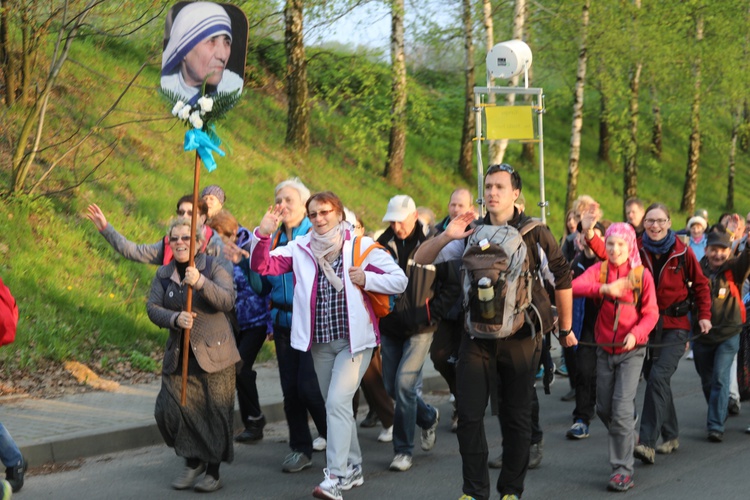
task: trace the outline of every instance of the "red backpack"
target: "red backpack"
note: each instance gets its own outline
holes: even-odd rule
[[[17,305],[15,300],[7,286],[3,282],[0,278],[0,346],[12,343],[15,339],[16,334],[16,330],[19,314]]]

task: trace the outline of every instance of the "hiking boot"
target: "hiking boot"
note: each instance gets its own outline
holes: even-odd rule
[[[740,414],[740,403],[737,399],[733,398],[730,398],[728,404],[728,411],[729,415],[731,415],[735,416]]]
[[[364,481],[363,476],[362,469],[361,465],[349,465],[347,468],[347,475],[343,478],[339,478],[340,488],[343,491],[347,491],[354,487],[363,485]]]
[[[723,432],[717,431],[709,431],[708,434],[708,439],[710,442],[714,442],[718,443],[723,441]]]
[[[502,469],[503,458],[502,453],[495,458],[496,459],[490,460],[488,462],[488,464],[489,468],[498,469]]]
[[[571,427],[566,433],[566,437],[570,439],[583,439],[589,437],[589,426],[584,423],[582,419],[576,419],[575,423]]]
[[[187,466],[185,466],[180,476],[171,483],[172,488],[178,490],[183,490],[191,488],[196,480],[206,469],[206,465],[202,463],[197,468],[193,469]]]
[[[10,485],[13,493],[20,491],[24,484],[24,477],[27,466],[27,460],[23,456],[20,463],[12,467],[6,467],[6,476],[5,478]]]
[[[369,410],[364,420],[360,423],[360,427],[365,428],[370,428],[374,427],[378,425],[379,420],[375,411],[373,410]]]
[[[339,478],[331,477],[328,469],[324,469],[324,480],[319,485],[314,488],[313,497],[325,500],[344,500],[341,491]]]
[[[422,429],[421,436],[421,446],[422,450],[426,451],[430,451],[434,446],[436,439],[436,431],[439,421],[439,412],[438,408],[435,408],[435,421],[430,427],[426,429]]]
[[[543,455],[543,440],[538,443],[531,444],[530,448],[528,469],[534,469],[538,468],[542,461]]]
[[[202,480],[197,483],[194,488],[195,492],[200,492],[207,493],[216,491],[222,488],[223,484],[219,478],[215,478],[210,474],[206,473]]]
[[[313,440],[312,447],[314,451],[322,451],[326,450],[327,444],[326,438],[322,437],[323,436],[319,436]]]
[[[670,440],[666,441],[656,448],[656,452],[660,454],[670,454],[675,451],[679,448],[679,442],[677,438]]]
[[[633,456],[639,459],[645,464],[655,464],[655,450],[652,448],[643,444],[639,444],[635,446]]]
[[[282,471],[291,473],[300,471],[311,466],[312,465],[311,458],[306,456],[303,452],[294,451],[286,456],[282,464]]]
[[[389,467],[390,470],[395,471],[406,471],[410,469],[412,465],[412,458],[410,455],[402,454],[397,454],[392,461]]]
[[[608,489],[612,491],[616,491],[623,492],[628,490],[634,486],[634,482],[632,476],[623,474],[612,474],[610,478],[608,485]]]
[[[260,441],[263,437],[263,430],[266,424],[265,416],[261,415],[260,419],[252,420],[248,419],[245,425],[245,429],[238,435],[234,438],[235,442],[242,443],[250,443]]]
[[[388,427],[390,428],[384,428],[379,434],[377,438],[378,442],[384,442],[382,443],[392,442],[393,440],[393,426]]]

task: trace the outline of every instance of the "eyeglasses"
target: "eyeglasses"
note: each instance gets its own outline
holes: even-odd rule
[[[170,236],[169,240],[171,244],[172,243],[175,243],[179,241],[185,242],[189,242],[191,240],[191,236],[189,235],[181,235],[183,236],[176,237]]]
[[[333,209],[328,209],[330,210],[320,210],[317,212],[312,212],[307,215],[310,220],[314,220],[319,216],[324,218],[334,211]]]
[[[177,210],[177,212],[176,212],[178,216],[192,216],[192,210]]]
[[[500,164],[493,164],[489,165],[486,175],[493,174],[499,172],[504,172],[508,173],[512,175],[514,171],[513,167],[505,163]]]
[[[656,225],[663,226],[671,219],[652,219],[648,218],[650,219],[644,219],[644,221],[643,221],[645,225]]]

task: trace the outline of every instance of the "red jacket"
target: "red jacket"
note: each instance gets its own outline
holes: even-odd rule
[[[702,270],[692,250],[677,237],[668,258],[660,273],[656,290],[658,308],[663,317],[663,329],[676,329],[691,330],[690,322],[687,315],[678,317],[663,315],[664,311],[669,307],[685,300],[689,293],[684,281],[692,282],[692,287],[699,320],[711,320],[711,295],[709,283]],[[595,235],[588,243],[590,247],[599,258],[606,259],[605,242]],[[642,237],[637,240],[644,266],[653,274],[653,255],[642,247]]]
[[[641,299],[639,308],[633,304],[634,300],[632,291],[626,291],[624,295],[618,299],[604,298],[600,293],[600,269],[602,265],[608,265],[607,283],[611,283],[622,277],[626,277],[631,269],[627,262],[619,266],[604,261],[592,265],[581,275],[572,281],[573,297],[581,297],[601,299],[599,311],[594,329],[596,342],[600,344],[624,342],[625,336],[630,333],[636,337],[637,344],[647,344],[650,333],[658,322],[659,316],[653,278],[650,272],[645,268],[643,273]],[[602,346],[604,350],[612,354],[622,353],[622,347]],[[617,316],[617,328],[615,332],[615,320]]]

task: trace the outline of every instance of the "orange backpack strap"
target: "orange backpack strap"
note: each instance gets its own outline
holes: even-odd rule
[[[384,248],[381,244],[375,243],[369,247],[362,253],[360,253],[361,245],[361,239],[356,237],[355,236],[353,243],[353,266],[360,266],[364,261],[371,251],[377,248]]]
[[[601,262],[599,280],[600,284],[606,284],[607,282],[608,268],[608,263],[606,260]]]
[[[633,287],[634,304],[637,306],[640,305],[640,301],[642,292],[643,284],[643,278],[644,266],[640,265],[633,269],[628,273],[628,278]]]
[[[744,306],[740,292],[735,282],[733,274],[730,269],[726,269],[724,273],[725,278],[727,282],[731,295],[734,296],[738,303],[739,308],[741,313],[741,318],[743,325],[746,321],[746,310]]]

